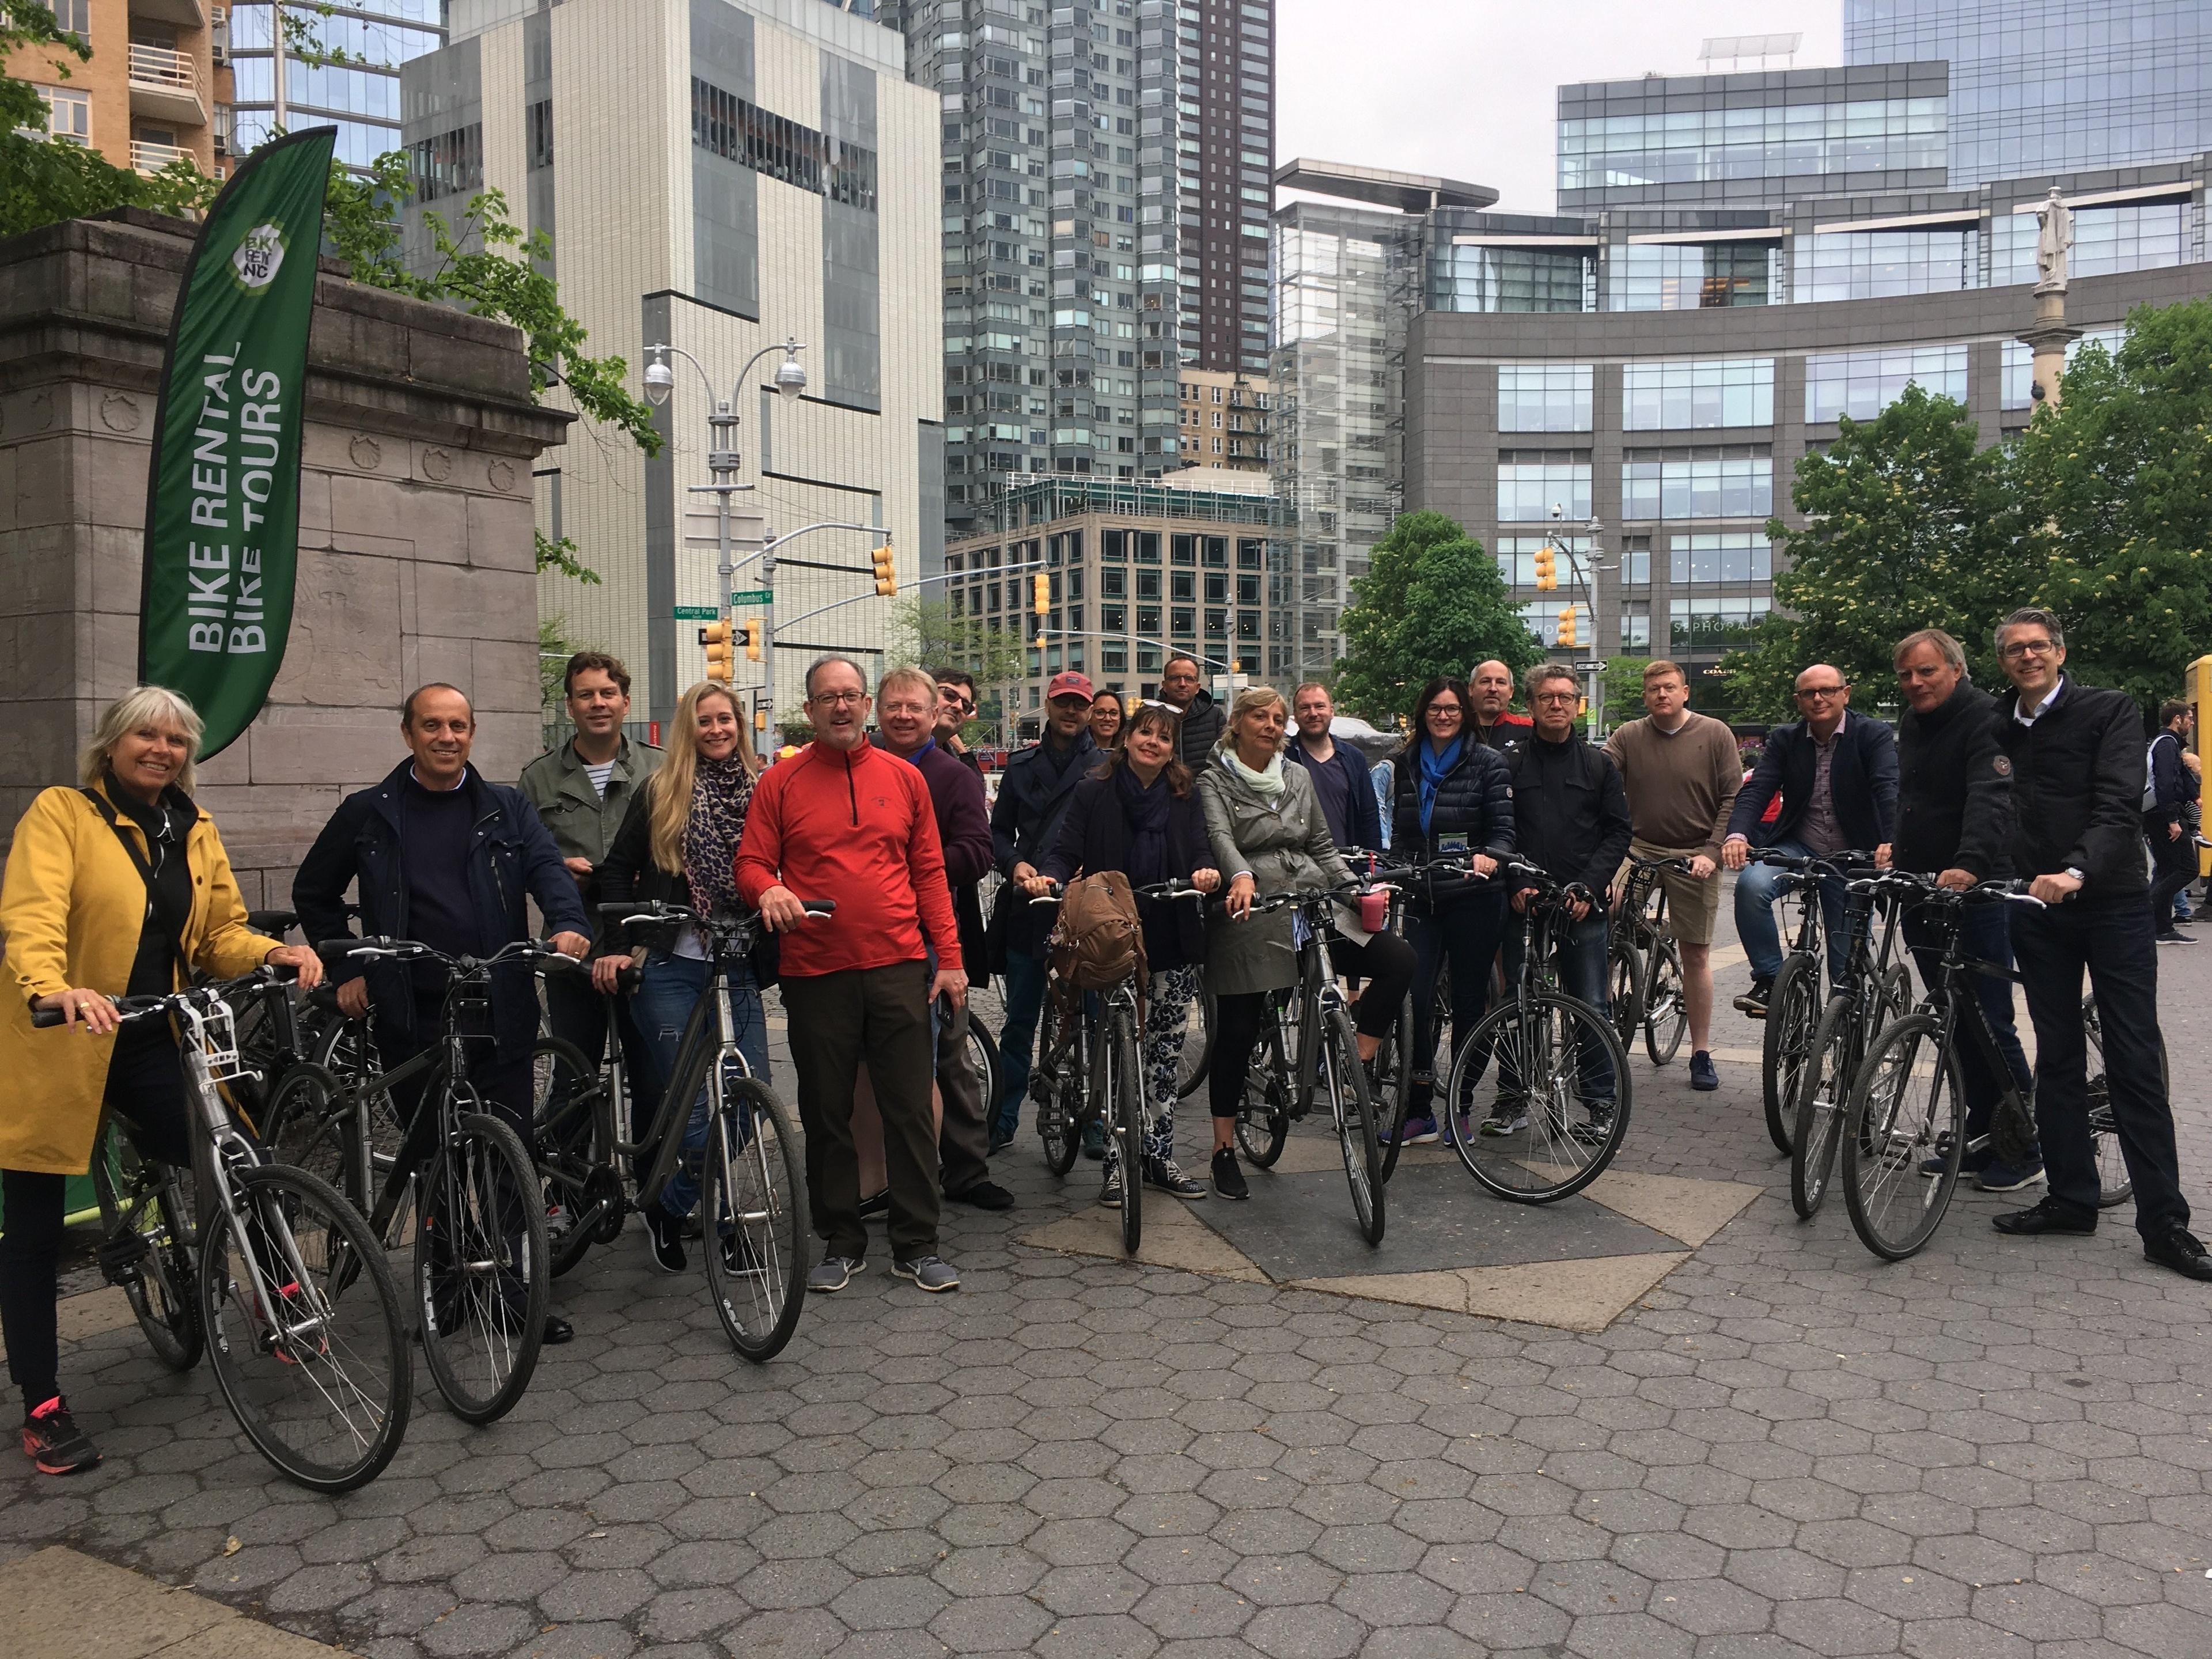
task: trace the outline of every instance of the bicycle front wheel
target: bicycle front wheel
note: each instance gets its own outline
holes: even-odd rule
[[[1246,1079],[1234,1126],[1234,1138],[1245,1158],[1258,1168],[1271,1168],[1279,1158],[1287,1139],[1290,1121],[1290,1038],[1271,993],[1262,1032],[1248,1064]]]
[[[1073,1165],[1080,1144],[1077,1110],[1082,1086],[1079,1029],[1073,1033],[1066,1029],[1060,998],[1048,992],[1036,1042],[1037,1066],[1031,1077],[1030,1091],[1036,1103],[1036,1118],[1045,1162],[1052,1175],[1064,1178]]]
[[[752,1078],[731,1078],[709,1127],[702,1168],[701,1214],[708,1219],[704,1250],[707,1283],[718,1316],[735,1350],[750,1362],[763,1364],[784,1349],[795,1328],[803,1304],[808,1257],[809,1220],[803,1151],[787,1106],[766,1085]]]
[[[1498,1099],[1491,1115],[1472,1133],[1462,1133],[1455,1115],[1448,1136],[1469,1172],[1483,1188],[1503,1198],[1522,1203],[1553,1202],[1582,1190],[1605,1170],[1624,1140],[1632,1105],[1626,1055],[1609,1021],[1588,1004],[1558,991],[1542,990],[1493,1008],[1457,1048],[1451,1067],[1449,1097],[1456,1101],[1472,1091],[1484,1066],[1494,1059],[1498,1070]]]
[[[1216,1010],[1215,1000],[1209,993],[1193,998],[1187,1012],[1184,1039],[1178,1064],[1177,1099],[1188,1098],[1205,1082],[1210,1071]]]
[[[1914,1014],[1893,1024],[1876,1041],[1853,1084],[1842,1147],[1844,1194],[1854,1228],[1869,1249],[1887,1260],[1900,1261],[1917,1253],[1941,1223],[1957,1185],[1965,1142],[1963,1096],[1958,1058],[1941,1041],[1939,1021],[1930,1014]]]
[[[1771,988],[1762,1046],[1762,1085],[1766,1125],[1771,1141],[1784,1155],[1793,1155],[1796,1144],[1795,1127],[1801,1095],[1800,1082],[1818,1044],[1817,1030],[1823,1019],[1819,968],[1812,957],[1795,951],[1784,959]]]
[[[611,1216],[617,1223],[624,1211],[618,1180],[606,1180],[606,1150],[597,1146],[597,1098],[602,1082],[599,1071],[578,1048],[562,1039],[540,1036],[532,1047],[532,1117],[533,1145],[547,1217],[550,1273],[558,1278],[574,1268]]]
[[[1607,971],[1608,1012],[1624,1051],[1634,1041],[1644,1018],[1645,991],[1645,970],[1641,953],[1625,930],[1615,931],[1609,943]]]
[[[371,1205],[372,1175],[356,1106],[346,1099],[337,1077],[318,1063],[301,1062],[287,1070],[270,1093],[264,1116],[264,1144],[274,1161],[303,1170],[329,1182],[357,1210],[366,1214]]]
[[[323,1492],[349,1492],[374,1478],[388,1463],[403,1439],[411,1407],[411,1364],[396,1285],[383,1249],[357,1212],[326,1182],[297,1169],[274,1164],[231,1171],[238,1211],[215,1214],[206,1229],[198,1273],[199,1314],[210,1335],[210,1362],[222,1393],[247,1437],[273,1466],[301,1486]]]
[[[126,1234],[137,1236],[137,1259],[123,1284],[128,1302],[159,1363],[173,1371],[190,1371],[204,1349],[204,1328],[195,1297],[194,1227],[183,1173],[140,1158],[127,1133],[111,1124],[93,1166],[94,1182],[106,1239],[113,1242]]]
[[[1002,1066],[997,1042],[970,1008],[967,1022],[967,1054],[976,1079],[980,1098],[986,1103],[987,1115],[995,1109],[1002,1088]]]
[[[1399,1158],[1412,1096],[1413,1006],[1410,994],[1404,1000],[1389,1031],[1384,1035],[1374,1060],[1371,1102],[1382,1145],[1377,1172],[1382,1183],[1389,1182]]]
[[[1684,975],[1679,945],[1671,934],[1658,934],[1647,959],[1644,1015],[1644,1038],[1647,1054],[1655,1066],[1668,1065],[1676,1055],[1686,1033],[1688,1022]]]
[[[2129,1201],[2133,1196],[2133,1184],[2121,1148],[2113,1115],[2100,1020],[2094,997],[2084,998],[2083,1012],[2087,1053],[2087,1086],[2089,1125],[2100,1183],[2100,1206],[2109,1209]],[[2161,1089],[2166,1088],[2169,1076],[2166,1049],[2161,1034],[2160,1053]]]
[[[1358,1058],[1352,1022],[1342,1008],[1330,1008],[1325,1012],[1322,1026],[1322,1073],[1318,1085],[1329,1101],[1360,1236],[1371,1246],[1380,1244],[1386,1227],[1385,1185],[1380,1165],[1373,1109],[1365,1073]]]
[[[1856,1071],[1852,1062],[1858,1021],[1857,1001],[1849,995],[1832,997],[1813,1037],[1810,1057],[1800,1067],[1792,1119],[1794,1126],[1790,1176],[1792,1203],[1801,1218],[1811,1218],[1821,1206],[1833,1167]]]
[[[1126,1255],[1134,1257],[1141,1243],[1144,1180],[1144,1121],[1141,1065],[1133,1024],[1127,1010],[1116,1006],[1109,1010],[1099,1089],[1109,1133],[1115,1137],[1120,1158],[1121,1190],[1120,1215],[1121,1238]]]
[[[414,1277],[424,1352],[434,1382],[456,1415],[477,1425],[494,1421],[511,1409],[526,1388],[538,1357],[550,1286],[544,1209],[536,1173],[514,1132],[504,1122],[479,1112],[459,1115],[452,1142],[434,1150],[424,1166],[414,1252]]]

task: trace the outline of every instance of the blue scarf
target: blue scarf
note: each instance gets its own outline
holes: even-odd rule
[[[1439,784],[1460,761],[1465,740],[1464,734],[1456,738],[1439,753],[1426,736],[1417,739],[1419,766],[1418,788],[1419,820],[1424,836],[1429,836],[1434,804]]]

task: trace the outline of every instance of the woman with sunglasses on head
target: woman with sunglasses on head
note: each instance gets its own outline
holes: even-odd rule
[[[1215,1131],[1212,1171],[1217,1195],[1248,1199],[1249,1188],[1236,1157],[1234,1131],[1269,993],[1297,986],[1299,975],[1293,908],[1255,914],[1254,900],[1282,892],[1348,885],[1357,879],[1335,842],[1310,775],[1303,766],[1285,766],[1282,758],[1290,709],[1281,695],[1269,687],[1254,687],[1237,692],[1213,758],[1198,786],[1213,853],[1230,881],[1224,904],[1210,919],[1207,947],[1208,989],[1216,998],[1216,1021],[1208,1086]],[[1386,933],[1359,938],[1346,931],[1329,940],[1330,963],[1337,973],[1367,982],[1352,1011],[1359,1059],[1371,1061],[1395,1022],[1415,966],[1407,942]],[[1340,908],[1340,927],[1353,926]]]
[[[1212,894],[1220,884],[1191,774],[1175,758],[1182,723],[1172,708],[1147,704],[1127,723],[1102,769],[1076,786],[1053,846],[1024,887],[1033,896],[1048,893],[1054,884],[1118,870],[1137,888],[1176,880]],[[1206,937],[1200,901],[1138,899],[1147,966],[1142,1069],[1151,1099],[1151,1123],[1138,1176],[1148,1186],[1189,1200],[1206,1197],[1205,1185],[1184,1174],[1174,1161],[1174,1111],[1189,1006],[1198,995]],[[1101,1205],[1116,1207],[1121,1197],[1119,1149],[1108,1136]]]
[[[1452,1040],[1462,1039],[1483,1017],[1503,928],[1505,894],[1488,879],[1516,848],[1511,774],[1503,753],[1481,743],[1469,731],[1468,695],[1461,682],[1440,676],[1424,685],[1411,710],[1412,738],[1398,758],[1392,817],[1394,853],[1412,864],[1443,858],[1471,866],[1472,877],[1437,876],[1409,887],[1405,933],[1419,963],[1413,981],[1414,1055],[1425,1061],[1437,1054],[1433,1014],[1437,976],[1444,962],[1450,963]],[[1417,1068],[1404,1133],[1406,1145],[1432,1145],[1440,1138],[1433,1114],[1433,1078]]]
[[[730,689],[708,681],[684,692],[673,715],[663,761],[619,831],[599,872],[602,901],[610,903],[659,901],[708,915],[739,909],[733,865],[760,765]],[[650,1122],[668,1083],[691,1011],[713,975],[702,930],[688,924],[646,946],[630,1011],[657,1066],[651,1087],[634,1090],[634,1133]],[[650,1254],[656,1269],[671,1273],[684,1271],[683,1226],[698,1196],[697,1179],[687,1158],[645,1215]],[[748,964],[732,963],[729,975],[737,1045],[756,1077],[768,1079],[769,1061],[760,994]],[[704,1147],[711,1109],[703,1088],[684,1132],[684,1151],[694,1154]],[[602,994],[613,994],[630,957],[619,952],[600,956],[593,963],[593,984]],[[605,927],[602,942],[621,939],[623,929]]]

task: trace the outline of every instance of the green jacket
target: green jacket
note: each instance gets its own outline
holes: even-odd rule
[[[575,750],[573,736],[555,750],[541,755],[523,769],[519,786],[554,837],[563,858],[584,858],[596,868],[603,863],[631,808],[643,796],[645,781],[658,769],[664,752],[658,747],[622,739],[604,799],[599,794]],[[596,879],[584,887],[582,896],[587,908],[599,902]]]

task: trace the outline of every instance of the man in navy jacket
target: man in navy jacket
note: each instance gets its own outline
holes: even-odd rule
[[[1794,696],[1803,719],[1771,732],[1753,775],[1737,794],[1723,851],[1725,864],[1740,872],[1735,891],[1735,917],[1753,977],[1750,990],[1735,1006],[1761,1018],[1783,956],[1772,904],[1790,876],[1772,866],[1747,863],[1754,834],[1766,845],[1802,857],[1857,849],[1885,859],[1893,836],[1898,794],[1898,764],[1893,732],[1884,722],[1848,714],[1850,689],[1837,668],[1823,664],[1808,667],[1796,678]],[[1832,975],[1841,975],[1847,957],[1843,884],[1829,878],[1820,884]],[[1782,813],[1769,830],[1760,822],[1778,788],[1783,799]]]
[[[1292,717],[1297,730],[1285,749],[1285,762],[1304,766],[1310,774],[1336,845],[1347,854],[1382,850],[1380,805],[1365,760],[1355,745],[1335,743],[1330,732],[1334,711],[1329,690],[1317,681],[1298,685],[1292,696]]]

